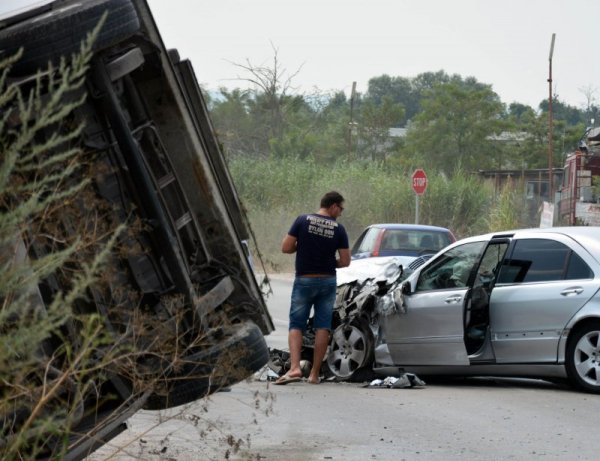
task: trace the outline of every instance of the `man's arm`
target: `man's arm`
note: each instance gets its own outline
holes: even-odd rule
[[[350,254],[350,250],[347,248],[345,249],[338,249],[339,257],[340,258],[336,260],[336,267],[339,268],[348,267],[350,264],[351,258]]]
[[[281,248],[282,252],[288,254],[292,254],[296,252],[297,248],[297,238],[291,235],[287,234],[283,239]]]

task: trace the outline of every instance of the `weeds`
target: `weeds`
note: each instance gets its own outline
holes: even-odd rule
[[[304,160],[288,158],[257,160],[237,156],[231,160],[230,167],[240,194],[246,206],[260,248],[268,268],[276,272],[292,271],[292,259],[280,253],[280,243],[294,219],[299,214],[316,211],[321,195],[328,190],[338,190],[346,199],[347,207],[341,220],[348,232],[351,245],[367,225],[386,222],[415,223],[415,195],[410,184],[411,171],[398,170],[376,162],[354,161],[345,161],[326,166],[317,164],[313,159]],[[436,225],[449,228],[459,238],[495,230],[500,226],[510,224],[512,228],[530,225],[526,213],[516,214],[510,219],[500,217],[504,208],[523,209],[523,199],[516,189],[510,194],[496,198],[493,188],[486,185],[479,177],[462,170],[457,170],[450,178],[442,173],[428,172],[428,185],[426,193],[419,198],[420,224]]]
[[[0,422],[0,459],[60,459],[82,439],[98,439],[97,429],[152,401],[158,408],[170,405],[174,386],[185,379],[192,386],[179,398],[193,401],[202,388],[200,382],[208,382],[207,393],[248,376],[242,365],[248,351],[231,347],[223,354],[217,347],[231,338],[225,316],[207,320],[211,329],[198,328],[204,320],[176,291],[147,293],[139,287],[127,261],[147,258],[150,223],[142,219],[133,202],[109,200],[103,192],[108,181],[117,181],[118,162],[111,162],[112,145],[91,149],[84,141],[88,91],[85,80],[91,60],[91,46],[101,22],[75,57],[37,74],[34,80],[10,81],[7,73],[19,55],[0,61]],[[211,356],[202,353],[215,350]]]

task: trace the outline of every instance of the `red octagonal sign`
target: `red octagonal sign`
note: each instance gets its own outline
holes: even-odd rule
[[[427,175],[423,169],[416,169],[412,176],[412,187],[414,191],[417,195],[423,195],[427,187]]]

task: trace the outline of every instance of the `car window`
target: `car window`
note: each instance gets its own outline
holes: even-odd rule
[[[368,252],[372,252],[374,249],[376,240],[380,230],[379,228],[369,228],[357,242],[354,246],[352,250],[352,254]]]
[[[567,269],[566,280],[581,279],[592,279],[594,276],[593,272],[589,266],[583,261],[581,257],[574,252],[572,252]]]
[[[442,232],[416,230],[394,229],[385,229],[380,248],[382,250],[423,250],[427,249],[437,251],[452,243],[450,234]]]
[[[593,278],[593,273],[589,267],[575,252],[565,245],[557,241],[546,239],[524,239],[516,241],[512,255],[503,262],[498,279],[498,283],[526,283],[552,281],[570,279],[584,279]]]
[[[386,229],[382,238],[380,249],[383,250],[398,250],[415,249],[416,247],[410,238],[410,233],[406,231],[402,230],[392,230]]]
[[[426,231],[414,231],[412,237],[415,242],[416,247],[420,249],[420,250],[427,249],[438,251],[443,248],[449,245],[452,241],[449,233],[444,232]]]
[[[416,288],[415,292],[430,290],[444,289],[461,287],[465,287],[470,275],[477,263],[486,242],[472,242],[452,248],[436,258],[431,264],[422,271],[417,282]]]
[[[472,284],[474,288],[482,287],[489,291],[500,269],[502,261],[509,246],[510,240],[492,240],[485,250],[485,251],[477,267],[476,277],[473,278]]]

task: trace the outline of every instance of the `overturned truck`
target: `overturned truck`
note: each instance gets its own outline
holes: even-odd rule
[[[26,286],[27,314],[12,314],[13,325],[2,325],[4,335],[17,324],[46,317],[58,298],[73,288],[73,281],[113,237],[110,250],[84,294],[73,303],[72,311],[52,332],[41,333],[28,358],[18,356],[13,368],[19,369],[21,357],[31,368],[22,398],[13,394],[15,382],[0,383],[2,396],[0,450],[36,453],[37,458],[80,459],[124,429],[124,421],[138,409],[161,409],[187,403],[245,378],[268,362],[268,352],[264,336],[274,328],[243,245],[250,237],[247,222],[214,133],[191,63],[180,59],[176,50],[166,50],[146,0],[32,1],[0,16],[0,48],[3,60],[22,50],[22,56],[9,65],[2,89],[17,87],[22,95],[38,95],[42,105],[52,102],[61,71],[60,59],[78,52],[88,33],[101,23],[92,45],[93,55],[86,69],[84,83],[62,94],[63,103],[73,105],[63,118],[40,127],[15,99],[0,107],[4,129],[16,134],[35,126],[30,145],[49,179],[64,167],[57,158],[59,149],[78,150],[77,167],[63,182],[79,191],[36,218],[23,220],[1,254],[3,267],[36,267],[36,262],[68,247],[76,249],[62,266]],[[98,317],[104,340],[93,343],[90,353],[79,349],[86,345],[82,329],[84,316]],[[34,408],[42,402],[56,430],[33,430]],[[86,371],[105,363],[100,372],[78,373],[71,357],[80,353],[88,358]],[[18,207],[25,196],[8,191],[3,198],[3,213]],[[39,171],[14,173],[16,183],[35,182],[45,175]],[[37,402],[33,397],[45,391],[50,382],[55,393]],[[55,136],[63,136],[62,145],[43,149]],[[91,234],[88,245],[76,244]],[[110,362],[101,361],[112,353]],[[23,149],[16,159],[26,156]]]

